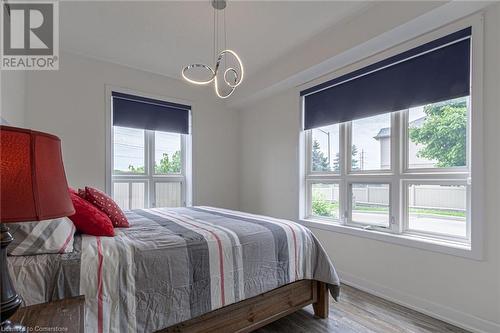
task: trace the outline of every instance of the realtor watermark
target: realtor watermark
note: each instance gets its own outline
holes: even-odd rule
[[[57,1],[1,1],[1,42],[0,69],[5,70],[57,70],[59,67],[59,10]]]
[[[25,327],[25,332],[69,332],[68,327],[60,326],[41,326],[38,325],[34,326],[29,326]],[[0,327],[0,332],[14,332],[14,331],[8,328],[6,328]]]

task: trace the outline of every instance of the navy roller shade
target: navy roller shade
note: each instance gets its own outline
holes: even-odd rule
[[[309,129],[371,116],[469,95],[470,87],[470,46],[471,28],[469,27],[402,53],[324,83],[300,92],[304,99],[304,129]]]
[[[137,96],[116,92],[112,92],[113,104],[113,125],[118,126],[178,133],[189,134],[189,120],[190,106]]]

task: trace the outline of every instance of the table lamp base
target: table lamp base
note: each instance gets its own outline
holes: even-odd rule
[[[13,238],[5,224],[0,223],[0,323],[0,332],[26,332],[26,327],[13,323],[8,319],[15,313],[22,303],[22,299],[16,292],[12,283],[9,272],[7,262],[7,246],[12,242]]]

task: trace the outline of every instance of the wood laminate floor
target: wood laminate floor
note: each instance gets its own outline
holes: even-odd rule
[[[331,301],[329,319],[314,319],[312,305],[306,308],[279,320],[256,331],[258,333],[364,333],[395,333],[399,332],[422,333],[440,333],[445,332],[468,333],[467,331],[415,311],[348,286],[343,285],[339,302]]]

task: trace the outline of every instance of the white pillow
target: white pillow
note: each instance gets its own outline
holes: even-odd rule
[[[10,223],[7,225],[14,239],[7,249],[9,255],[17,256],[52,253],[67,253],[73,251],[73,245],[75,229],[74,225],[70,219],[66,217],[36,222]]]

